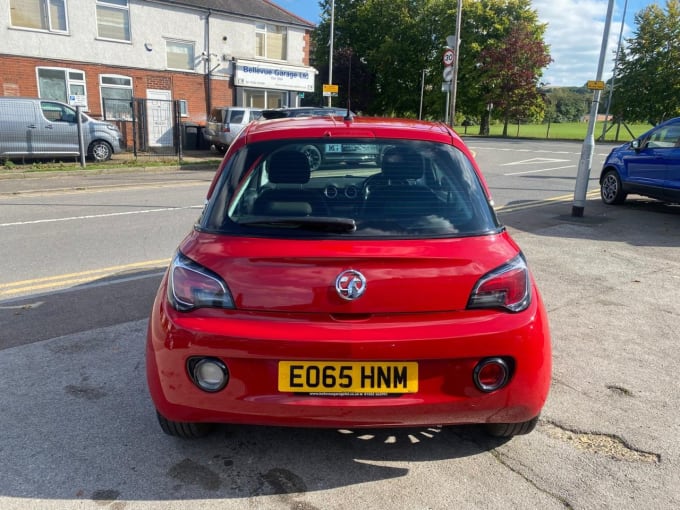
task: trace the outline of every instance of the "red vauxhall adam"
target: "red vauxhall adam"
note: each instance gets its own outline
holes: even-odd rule
[[[445,125],[408,120],[329,117],[265,120],[250,124],[232,144],[211,186],[206,207],[190,234],[182,241],[161,284],[150,318],[146,356],[148,384],[163,432],[180,437],[199,437],[209,432],[214,423],[356,428],[468,424],[483,424],[490,435],[511,436],[533,430],[550,388],[551,350],[547,315],[523,254],[496,217],[484,179],[461,139]],[[332,164],[319,163],[314,154],[333,154]]]

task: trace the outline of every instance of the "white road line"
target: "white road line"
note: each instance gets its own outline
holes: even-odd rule
[[[537,158],[533,158],[525,160],[517,161],[515,162],[505,163],[499,166],[512,166],[528,164],[538,164],[557,163],[569,161],[568,159],[543,158],[539,157]]]
[[[6,223],[1,223],[0,227],[21,226],[26,225],[50,223],[103,218],[121,216],[152,213],[192,209],[202,209],[204,205],[190,205],[192,206],[163,208],[121,212],[93,215],[88,215],[60,218],[56,218]]]
[[[505,176],[512,176],[528,174],[537,173],[570,168],[577,168],[577,165],[573,164],[559,167],[548,168],[526,171],[521,172],[517,172],[502,174]]]

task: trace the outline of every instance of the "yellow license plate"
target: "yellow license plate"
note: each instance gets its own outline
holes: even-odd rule
[[[278,391],[285,392],[359,394],[414,393],[418,391],[418,364],[414,362],[354,362],[316,361],[312,362],[300,361],[280,361],[278,369]]]

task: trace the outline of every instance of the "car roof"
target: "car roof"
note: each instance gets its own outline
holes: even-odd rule
[[[374,117],[354,117],[350,120],[331,116],[320,116],[316,117],[292,117],[279,119],[263,120],[251,123],[241,135],[242,143],[254,143],[264,141],[309,138],[326,138],[330,141],[334,138],[383,138],[406,139],[433,141],[451,144],[455,140],[462,144],[458,135],[445,124],[417,120]]]

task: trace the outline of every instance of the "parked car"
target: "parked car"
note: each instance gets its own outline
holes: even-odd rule
[[[551,344],[546,310],[522,252],[495,215],[487,185],[472,156],[458,135],[444,124],[402,120],[361,118],[340,122],[331,117],[306,117],[253,122],[232,143],[212,182],[201,218],[179,246],[161,283],[150,315],[146,351],[147,382],[162,430],[170,435],[188,438],[206,435],[215,423],[354,428],[482,424],[491,435],[507,437],[532,431],[547,397],[551,376]],[[383,154],[381,164],[355,164],[349,157],[343,169],[311,169],[304,146],[329,144],[374,144]]]
[[[273,119],[291,117],[314,116],[328,116],[326,115],[345,117],[347,114],[347,109],[345,108],[318,106],[320,107],[287,107],[263,110],[262,114],[262,118],[270,120]],[[350,116],[356,116],[356,113],[350,111]]]
[[[0,159],[10,159],[23,157],[38,158],[53,157],[51,158],[80,156],[77,116],[75,108],[57,101],[35,98],[9,97],[0,97]],[[122,135],[115,125],[93,119],[84,113],[80,113],[84,145],[88,157],[95,161],[106,161],[115,153],[121,152]]]
[[[600,176],[601,198],[607,204],[620,204],[624,202],[628,194],[637,194],[669,202],[680,203],[680,116],[660,124],[633,141],[614,148],[605,160]]]
[[[334,141],[330,143],[307,144],[303,150],[309,158],[312,170],[316,170],[322,165],[354,162],[375,162],[380,163],[381,154],[376,144],[366,143],[359,143],[344,144]],[[262,119],[276,119],[292,117],[320,116],[347,117],[348,113],[351,118],[356,117],[355,113],[342,108],[328,107],[291,107],[263,110]]]
[[[212,109],[205,129],[203,133],[204,138],[209,144],[214,145],[219,152],[224,153],[242,129],[250,122],[260,118],[262,110],[257,108],[241,107],[217,107]]]

